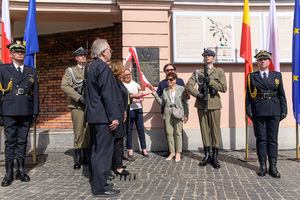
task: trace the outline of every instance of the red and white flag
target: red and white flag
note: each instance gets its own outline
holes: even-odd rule
[[[133,58],[139,71],[140,78],[142,83],[147,87],[150,85],[151,85],[145,76],[141,71],[138,58],[137,54],[136,49],[135,47],[130,47],[129,50],[129,54],[126,59],[126,61],[131,61],[132,59]]]
[[[11,30],[10,21],[9,4],[9,0],[2,0],[2,13],[1,17],[2,23],[2,35],[1,54],[1,59],[3,63],[11,63],[11,59],[9,49],[6,48],[7,45],[11,43]]]
[[[275,0],[270,0],[269,20],[268,29],[267,39],[267,43],[266,50],[272,53],[271,59],[271,63],[269,67],[269,69],[273,71],[274,70],[280,72],[279,53],[279,49],[278,30],[277,22],[276,11]]]

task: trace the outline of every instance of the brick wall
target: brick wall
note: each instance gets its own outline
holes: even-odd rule
[[[114,26],[110,27],[86,30],[82,31],[76,31],[60,33],[48,35],[39,35],[39,44],[40,50],[37,54],[37,68],[40,88],[39,92],[40,104],[40,114],[38,118],[37,128],[54,129],[69,129],[73,127],[71,119],[70,110],[67,106],[69,99],[61,90],[61,81],[67,67],[74,65],[76,63],[72,52],[81,46],[86,49],[86,40],[88,40],[89,48],[89,52],[88,59],[90,59],[90,48],[94,39],[98,37],[103,39],[107,39],[113,51],[112,59],[122,59],[122,29],[121,24],[114,24]]]

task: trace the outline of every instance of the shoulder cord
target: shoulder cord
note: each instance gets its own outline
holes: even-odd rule
[[[198,77],[199,71],[197,69],[195,72],[195,77],[197,82],[199,86],[204,84],[202,83],[204,82],[201,83],[199,82]]]
[[[247,78],[249,90],[250,95],[253,100],[257,95],[257,91],[256,87],[254,87],[254,91],[252,93],[251,91],[250,78],[250,74],[248,74],[248,78]]]
[[[4,92],[2,93],[7,92],[12,89],[12,83],[13,85],[12,79],[11,77],[10,83],[9,81],[7,89],[3,89],[1,81],[0,84],[0,91]]]
[[[79,81],[76,80],[72,70],[69,66],[68,68],[71,78],[71,86],[72,84],[79,85],[83,82],[83,79]]]

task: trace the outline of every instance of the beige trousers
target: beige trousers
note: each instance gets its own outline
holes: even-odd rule
[[[172,110],[170,109],[169,109],[166,114],[165,123],[166,132],[168,145],[169,146],[169,150],[172,154],[172,152],[181,153],[182,151],[182,137],[183,121],[174,117],[172,114]]]

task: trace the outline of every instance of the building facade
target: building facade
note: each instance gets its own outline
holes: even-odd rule
[[[198,23],[204,16],[215,16],[219,19],[235,15],[238,17],[232,18],[235,26],[226,26],[232,29],[232,35],[235,40],[235,48],[231,51],[233,59],[217,62],[215,66],[224,68],[228,89],[227,93],[221,95],[223,107],[221,117],[221,141],[220,148],[227,149],[245,149],[245,125],[244,84],[244,65],[239,56],[238,50],[240,35],[238,24],[243,12],[244,0],[215,0],[211,1],[203,0],[113,0],[89,0],[85,1],[73,0],[36,0],[37,22],[40,50],[37,54],[37,68],[40,86],[40,115],[37,122],[38,134],[38,147],[72,147],[72,126],[70,111],[67,107],[68,99],[60,89],[61,80],[66,68],[75,64],[72,52],[80,46],[86,47],[86,40],[90,46],[96,37],[106,38],[114,51],[111,59],[122,59],[124,63],[129,51],[129,47],[152,48],[159,48],[159,80],[163,80],[165,76],[163,70],[165,64],[171,62],[176,64],[178,76],[186,82],[194,71],[202,66],[202,62],[195,59],[197,51],[202,51],[202,47],[209,46],[210,42],[203,37],[201,41],[200,50],[193,46],[195,42],[187,40],[201,34],[197,32]],[[151,95],[146,97],[143,103],[144,121],[148,150],[155,151],[162,151],[167,150],[164,133],[164,127],[160,107]],[[279,148],[286,149],[295,148],[295,122],[292,111],[292,65],[288,58],[281,61],[281,66],[288,105],[288,116],[280,123],[279,140]],[[269,0],[250,0],[250,17],[253,11],[253,31],[252,44],[258,51],[265,46],[265,27],[264,15],[269,12]],[[189,120],[184,126],[183,145],[184,150],[197,150],[202,144],[196,108],[194,108],[195,99],[191,97],[189,104],[190,113]],[[28,0],[10,0],[10,11],[13,39],[22,39],[24,30],[28,6]],[[278,14],[290,16],[294,9],[294,0],[276,0]],[[251,124],[249,130],[249,148],[255,148],[255,141]],[[284,42],[286,33],[280,32],[279,37],[287,51],[291,51],[288,46],[291,41]],[[194,22],[184,18],[175,18],[175,16],[198,16],[193,18]],[[288,24],[292,24],[293,17],[281,20],[288,20]],[[137,141],[134,137],[134,148],[138,148]],[[257,71],[255,62],[252,70]],[[189,52],[189,46],[196,49]],[[216,28],[212,25],[205,30]],[[205,28],[205,22],[200,30]],[[233,40],[232,36],[226,42]],[[182,55],[186,60],[180,60]],[[256,25],[257,20],[261,25]],[[287,30],[292,34],[292,30]],[[187,50],[182,52],[182,48]],[[180,24],[189,26],[180,26]],[[286,24],[278,20],[282,24]]]

